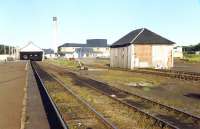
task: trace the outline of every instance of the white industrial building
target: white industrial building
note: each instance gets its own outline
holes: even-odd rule
[[[181,58],[182,60],[183,56],[183,51],[181,46],[177,46],[173,48],[173,54],[174,58]]]
[[[62,56],[66,58],[76,58],[93,57],[109,57],[110,55],[110,49],[108,45],[107,44],[107,40],[105,39],[89,39],[86,44],[80,43],[66,43],[58,47],[59,53]]]

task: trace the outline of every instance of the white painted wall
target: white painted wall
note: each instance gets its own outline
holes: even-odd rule
[[[44,56],[49,59],[50,58],[56,58],[56,55],[54,54],[45,54]]]
[[[173,52],[172,54],[173,46],[171,45],[152,45],[152,64],[145,63],[144,61],[142,62],[137,58],[135,58],[134,51],[134,46],[133,44],[126,47],[114,48],[112,48],[110,50],[110,65],[111,67],[115,67],[124,68],[133,69],[136,67],[147,67],[164,68],[168,68],[168,59],[171,54],[172,60],[172,67],[173,65]]]
[[[183,56],[182,47],[180,46],[176,46],[178,47],[173,48],[173,54],[175,58],[183,58]]]
[[[9,55],[0,55],[0,61],[5,61]]]
[[[127,64],[127,68],[132,69],[133,67],[134,61],[133,63],[134,57],[134,53],[133,50],[135,50],[131,47],[133,47],[133,45],[129,45],[131,46],[128,46],[128,58],[127,56],[128,59]],[[132,54],[133,56],[131,56]]]
[[[78,53],[74,52],[75,53],[66,53],[64,57],[67,58],[78,58]]]
[[[132,45],[129,46],[117,48],[111,48],[110,51],[110,66],[113,67],[127,68],[131,68],[131,62],[132,58],[131,57],[132,49]]]
[[[152,66],[156,68],[168,68],[168,63],[167,65],[169,57],[172,53],[173,47],[172,45],[153,45],[152,48]],[[172,59],[173,61],[173,58]]]
[[[7,60],[7,57],[13,57],[14,60],[16,58],[15,55],[10,55],[6,54],[4,55],[0,55],[0,61],[4,61]]]

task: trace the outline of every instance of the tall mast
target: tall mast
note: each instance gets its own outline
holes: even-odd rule
[[[55,53],[57,53],[58,39],[58,28],[57,21],[57,17],[53,17],[53,48]]]

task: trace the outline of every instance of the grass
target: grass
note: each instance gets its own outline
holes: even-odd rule
[[[53,65],[58,65],[68,68],[75,70],[79,67],[79,63],[78,62],[74,60],[60,59],[52,59],[50,60],[45,60],[45,62],[55,64]]]
[[[106,58],[107,59],[100,59],[96,58],[98,59],[91,58],[87,59],[86,57],[86,59],[84,58],[79,60],[81,61],[81,63],[82,61],[85,66],[93,68],[93,67],[96,68],[108,68],[110,61],[110,60]]]
[[[137,76],[141,74],[136,74],[136,75],[132,72],[123,71],[115,70],[111,70],[107,71],[101,71],[106,73],[102,74],[95,75],[95,72],[93,77],[96,77],[98,79],[103,80],[107,82],[113,82],[113,81],[120,84],[124,84],[129,85],[131,83],[144,83],[149,84],[150,87],[159,85],[160,83],[160,79],[158,78],[147,76],[149,77],[145,77],[141,75],[142,76]]]
[[[200,62],[200,55],[192,54],[184,54],[184,58],[187,62],[194,63]]]
[[[129,72],[117,70],[109,70],[104,72],[106,73],[98,75],[98,78],[101,79],[108,81],[112,81],[115,80],[115,81],[120,83],[121,84],[128,84],[133,82],[138,83],[145,83],[152,84],[149,86],[155,86],[160,84],[160,80],[158,79],[152,78],[154,77],[145,78],[142,76],[134,76],[133,77],[132,72]],[[78,66],[79,66],[77,61],[73,61],[61,59],[58,59],[54,60],[46,60],[47,63],[52,63],[52,64],[64,67],[69,68],[73,70],[77,70]],[[90,65],[95,67],[99,66],[103,65],[102,66],[108,63],[108,61],[106,58],[105,60],[101,59],[88,59],[88,66],[90,63]],[[84,61],[82,62],[87,62],[85,61]],[[94,76],[96,76],[95,73]]]

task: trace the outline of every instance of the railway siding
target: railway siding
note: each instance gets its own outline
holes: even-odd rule
[[[37,70],[44,83],[45,84],[50,95],[56,104],[59,110],[67,124],[69,128],[94,128],[98,127],[100,129],[118,129],[108,121],[99,113],[93,108],[85,101],[74,93],[73,91],[66,87],[64,88],[60,82],[49,75],[38,67],[37,66]]]
[[[183,80],[199,81],[200,81],[200,73],[190,72],[179,71],[169,70],[161,70],[145,69],[138,69],[136,70],[131,70],[134,72],[149,74],[152,74],[162,76],[168,77],[175,78]]]
[[[82,95],[83,95],[84,99],[87,99],[88,102],[93,103],[94,106],[95,104],[95,109],[98,109],[98,111],[103,112],[104,115],[111,121],[115,122],[115,123],[119,128],[128,129],[133,127],[136,128],[140,129],[147,128],[158,129],[162,127],[166,129],[168,129],[168,127],[164,126],[157,121],[156,123],[154,120],[147,118],[145,117],[147,116],[142,115],[138,112],[134,110],[133,110],[126,105],[125,105],[118,101],[112,99],[112,97],[108,96],[105,95],[96,91],[91,88],[83,86],[86,84],[82,83],[79,83],[78,80],[75,80],[78,81],[73,84],[75,84],[74,86],[70,86],[71,88],[73,87],[73,90],[76,91],[77,94]],[[66,84],[71,85],[71,83],[69,82],[63,82]],[[105,102],[99,105],[99,101],[100,103],[103,101]],[[56,77],[52,74],[51,72],[51,76]],[[103,99],[99,99],[99,97],[101,98]],[[80,86],[79,87],[79,88],[76,87]]]
[[[131,100],[127,101],[126,99],[126,103],[128,103],[133,106],[138,106],[138,104],[143,105],[147,105],[151,106],[151,110],[154,110],[153,112],[151,111],[151,114],[155,114],[153,116],[159,117],[161,119],[171,124],[176,126],[178,128],[199,128],[199,117],[194,116],[188,113],[172,108],[168,106],[163,105],[153,102],[150,101],[152,100],[145,100],[145,98],[141,98],[140,96],[140,102],[135,101]],[[100,91],[111,96],[112,95],[114,95],[118,97],[118,99],[122,98],[122,96],[127,95],[129,95],[130,96],[130,93],[125,93],[125,92],[120,90],[113,87],[111,89],[111,87],[107,85],[102,83],[95,80],[89,79],[76,74],[70,71],[70,72],[65,70],[65,74],[62,75],[74,76],[74,78],[81,80],[82,83],[87,83],[88,85],[89,86],[95,88]],[[159,107],[158,109],[157,111],[152,108],[156,107],[152,105],[156,105]],[[159,114],[159,108],[161,112]],[[132,98],[136,96],[132,96],[131,94]],[[146,111],[150,111],[150,110],[146,110]],[[163,113],[164,111],[164,115]],[[137,98],[138,100],[138,97]]]

